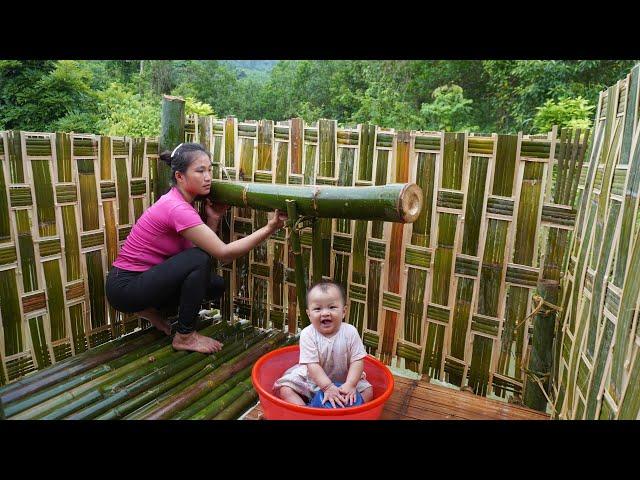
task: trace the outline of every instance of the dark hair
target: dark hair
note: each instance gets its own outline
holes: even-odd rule
[[[308,303],[308,296],[311,291],[317,287],[319,287],[322,291],[326,293],[328,289],[328,287],[332,286],[338,289],[340,293],[342,299],[343,305],[347,306],[346,305],[346,297],[345,292],[341,284],[335,282],[331,280],[321,280],[311,285],[311,286],[307,291],[306,295],[307,305]]]
[[[203,146],[198,143],[182,143],[173,152],[167,150],[161,153],[159,157],[165,163],[170,166],[172,170],[171,175],[171,185],[176,185],[175,174],[177,172],[185,173],[188,168],[197,156],[201,153],[205,153],[210,158],[210,154],[205,150]]]

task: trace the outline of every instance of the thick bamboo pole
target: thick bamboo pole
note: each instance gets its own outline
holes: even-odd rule
[[[355,187],[342,187],[317,185],[307,186],[297,186],[260,183],[230,182],[213,180],[210,196],[212,200],[220,201],[232,206],[241,207],[248,207],[260,210],[286,209],[286,200],[295,200],[298,214],[322,218],[338,218],[368,220],[379,220],[403,223],[412,223],[417,219],[422,208],[422,190],[418,185],[411,183],[391,184],[379,186]]]
[[[184,141],[185,133],[184,121],[185,117],[184,112],[185,101],[182,98],[164,95],[162,103],[161,126],[161,131],[159,139],[159,154],[166,150],[172,150],[178,145]],[[171,173],[171,169],[163,162],[158,159],[157,176],[154,183],[154,192],[156,200],[169,190],[169,184]]]

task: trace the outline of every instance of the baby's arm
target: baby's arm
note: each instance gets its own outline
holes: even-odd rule
[[[319,386],[324,393],[323,404],[327,401],[329,401],[335,409],[336,403],[344,408],[343,398],[338,388],[333,383],[319,364],[320,363],[309,363],[307,366],[308,375],[315,384]]]
[[[356,386],[360,379],[364,368],[364,361],[362,358],[351,363],[348,371],[347,378],[343,385],[339,388],[339,392],[344,396],[345,401],[348,405],[352,405],[356,400]]]

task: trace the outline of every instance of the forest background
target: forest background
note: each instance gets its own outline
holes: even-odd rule
[[[321,118],[336,119],[342,127],[366,122],[397,129],[467,131],[482,133],[545,133],[555,124],[577,128],[591,127],[598,93],[624,76],[638,62],[631,60],[582,60],[560,61],[538,60],[381,60],[245,60],[241,61],[187,60],[0,60],[0,130],[57,131],[125,136],[158,136],[160,129],[160,113],[162,93],[185,97],[187,113],[223,117],[234,114],[240,121],[266,119],[278,121],[300,116],[309,124]]]

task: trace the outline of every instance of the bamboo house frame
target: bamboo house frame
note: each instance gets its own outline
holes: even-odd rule
[[[601,94],[592,138],[591,131],[553,130],[546,135],[479,135],[464,133],[398,131],[365,124],[341,129],[333,119],[306,126],[301,118],[283,122],[183,117],[185,135],[171,141],[198,141],[211,151],[216,179],[281,186],[382,186],[395,183],[415,183],[423,190],[423,208],[413,224],[326,217],[304,223],[287,239],[284,229],[246,256],[227,265],[215,265],[229,287],[222,301],[223,335],[240,335],[234,320],[246,317],[254,327],[297,333],[302,325],[294,266],[297,257],[308,278],[332,277],[344,286],[348,296],[348,321],[357,327],[369,352],[388,364],[399,366],[460,386],[469,385],[476,394],[524,397],[528,404],[545,406],[550,394],[556,418],[636,418],[639,409],[638,380],[636,321],[639,282],[635,280],[638,259],[636,215],[638,194],[638,66],[627,77]],[[17,384],[19,377],[52,364],[70,362],[76,353],[92,356],[106,343],[136,329],[144,321],[115,312],[104,299],[104,277],[134,222],[164,188],[163,163],[158,161],[159,139],[1,131],[0,154],[0,382]],[[220,413],[226,393],[213,394],[193,388],[191,400],[170,407],[172,385],[138,418],[209,418]],[[220,227],[225,242],[241,237],[266,224],[266,212],[237,205]],[[141,405],[139,399],[119,413],[106,396],[86,418],[124,418]],[[229,385],[237,399],[252,389],[240,375]]]

